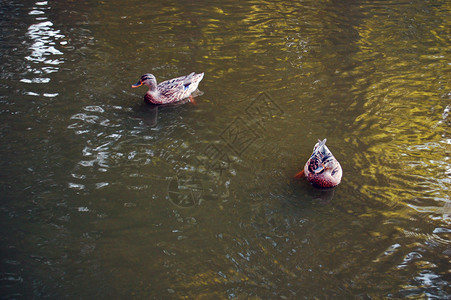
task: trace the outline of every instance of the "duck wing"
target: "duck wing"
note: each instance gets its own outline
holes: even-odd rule
[[[194,72],[188,75],[179,77],[164,81],[159,84],[158,85],[158,89],[161,90],[172,90],[180,88],[183,86],[185,86],[185,83],[190,80],[190,79],[194,74]]]
[[[199,83],[203,77],[203,73],[197,74],[193,72],[188,75],[179,77],[162,82],[158,85],[157,89],[160,96],[160,104],[165,104],[179,101],[190,96],[196,89]]]
[[[315,174],[319,174],[325,170],[325,164],[330,161],[335,159],[333,155],[326,145],[326,139],[322,140],[318,140],[318,142],[315,146],[314,150],[310,158],[308,168],[309,171]]]
[[[195,73],[193,72],[191,73],[184,78],[183,82],[183,86],[184,90],[187,90],[192,83],[195,82],[195,78],[194,77]]]

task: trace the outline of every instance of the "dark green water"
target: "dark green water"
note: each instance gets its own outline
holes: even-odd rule
[[[442,299],[449,297],[451,146],[450,97],[451,6],[448,1],[8,1],[0,0],[0,162],[0,296],[5,299],[76,298],[89,299],[134,298],[149,299],[188,298],[337,299],[399,297]],[[193,72],[206,72],[196,104],[154,109],[142,103],[145,88],[129,89],[143,73],[152,73],[161,81]],[[332,191],[321,191],[291,178],[303,166],[318,138],[325,139],[344,169],[343,182]]]

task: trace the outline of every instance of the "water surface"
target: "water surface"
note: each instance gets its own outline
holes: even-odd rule
[[[449,298],[450,212],[450,76],[450,7],[448,1],[176,1],[129,1],[1,1],[0,12],[0,139],[1,296],[7,299],[34,298],[294,298],[410,297]],[[205,93],[193,104],[155,109],[143,103],[145,88],[129,89],[143,73],[151,72],[161,81],[194,71],[206,74],[199,88]],[[344,169],[343,181],[335,190],[321,191],[292,178],[307,160],[317,139],[325,139]]]

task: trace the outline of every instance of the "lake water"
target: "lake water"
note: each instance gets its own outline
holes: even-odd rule
[[[451,6],[449,1],[134,1],[52,1],[0,0],[0,151],[1,157],[0,180],[0,295],[6,299],[74,298],[91,299],[131,298],[152,299],[219,299],[223,298],[300,299],[304,298],[335,299],[398,297],[445,299],[450,296],[451,142],[450,97]],[[193,72],[206,72],[196,102],[176,107],[151,107],[142,101],[147,88],[130,89],[143,73],[152,73],[161,81]],[[343,168],[343,182],[333,190],[322,191],[292,177],[302,168],[317,140],[323,138]]]

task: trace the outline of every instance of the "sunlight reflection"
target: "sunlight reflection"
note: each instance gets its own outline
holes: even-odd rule
[[[27,67],[29,72],[36,75],[53,73],[59,71],[58,65],[63,63],[64,61],[62,57],[63,53],[55,47],[57,41],[62,39],[65,37],[60,30],[54,28],[54,24],[45,15],[45,11],[49,9],[49,7],[45,7],[49,3],[46,1],[38,1],[29,13],[29,15],[35,15],[37,23],[30,25],[26,34],[33,42],[29,48],[32,52],[24,58],[31,63]],[[19,81],[25,83],[49,83],[51,78],[41,77],[30,78],[24,78]],[[57,93],[46,93],[46,95],[57,95]],[[56,54],[60,57],[55,58]]]
[[[65,36],[60,34],[60,30],[54,30],[52,27],[53,23],[49,21],[45,21],[40,23],[31,25],[28,29],[27,33],[30,38],[34,40],[34,42],[30,48],[32,51],[31,55],[27,56],[26,59],[33,62],[42,62],[53,65],[59,64],[63,62],[62,60],[47,60],[45,56],[52,55],[62,55],[63,53],[54,47],[55,42],[49,38],[59,39]],[[42,73],[38,71],[35,70],[35,73]]]

